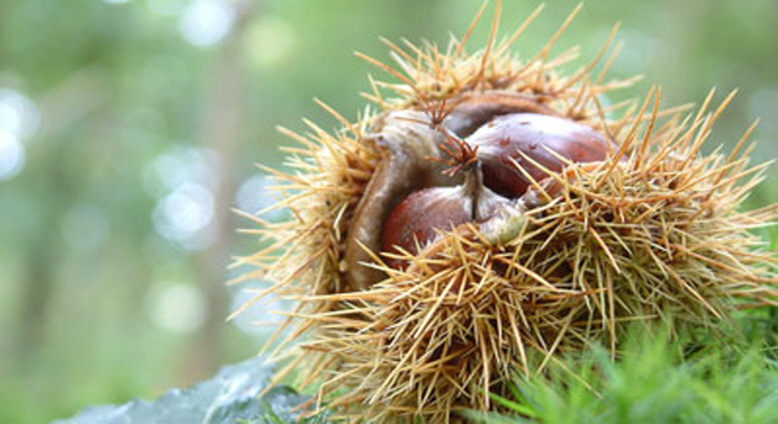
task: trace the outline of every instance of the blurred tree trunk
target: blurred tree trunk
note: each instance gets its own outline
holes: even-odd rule
[[[46,316],[51,297],[53,282],[52,268],[55,264],[50,255],[52,242],[51,237],[44,236],[33,242],[28,254],[26,270],[27,274],[24,279],[20,305],[20,311],[16,328],[17,333],[15,350],[16,354],[16,362],[22,372],[36,362],[43,339],[47,321]],[[50,223],[56,228],[57,223]],[[44,234],[51,234],[51,231]]]
[[[62,161],[70,147],[56,139],[59,135],[88,114],[98,109],[106,103],[106,97],[101,91],[105,89],[105,81],[102,74],[91,67],[83,67],[75,71],[40,96],[39,103],[42,114],[51,118],[36,136],[38,140],[55,143],[47,149],[43,149],[35,156],[39,162],[33,165],[40,171],[36,177],[37,195],[45,201],[45,205],[56,205],[56,207],[42,207],[38,226],[41,230],[33,234],[27,244],[26,271],[21,284],[15,343],[15,362],[21,370],[35,363],[42,346],[48,342],[45,332],[50,320],[49,311],[57,286],[57,268],[60,264],[62,241],[60,229],[63,211],[67,209],[73,201],[70,197],[75,189],[83,184],[82,176],[73,174]]]
[[[242,95],[245,89],[245,75],[242,60],[243,34],[256,9],[255,2],[237,1],[232,3],[236,12],[236,21],[232,32],[223,42],[213,61],[213,67],[210,73],[210,89],[205,110],[206,115],[203,120],[204,147],[217,152],[219,157],[218,170],[219,180],[214,192],[215,208],[213,225],[216,233],[215,241],[195,257],[197,271],[201,278],[199,282],[207,302],[207,314],[204,322],[191,341],[190,356],[187,361],[187,378],[202,378],[212,374],[223,364],[225,319],[228,315],[229,298],[225,284],[228,278],[227,267],[229,261],[234,231],[234,221],[230,209],[237,186],[234,174],[244,122]]]

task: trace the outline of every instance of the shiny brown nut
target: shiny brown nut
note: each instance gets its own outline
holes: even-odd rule
[[[580,163],[604,160],[609,152],[615,151],[615,145],[603,135],[590,127],[565,118],[533,113],[515,113],[496,117],[487,124],[482,126],[466,139],[469,144],[478,148],[478,157],[482,164],[485,185],[494,191],[507,197],[516,198],[522,196],[532,184],[532,179],[538,182],[548,177],[548,172],[559,172],[568,163]]]
[[[382,251],[398,253],[403,251],[415,254],[437,238],[441,231],[450,231],[460,225],[469,222],[481,223],[506,209],[514,207],[509,200],[494,193],[483,185],[482,174],[478,163],[474,163],[465,171],[465,181],[462,185],[451,187],[434,187],[413,192],[391,210],[382,230]],[[404,260],[388,257],[386,262],[391,268],[402,269],[407,265]]]
[[[397,252],[397,247],[409,252],[415,253],[437,237],[437,231],[448,231],[459,225],[472,220],[472,202],[465,194],[462,186],[456,187],[439,187],[420,190],[409,195],[392,210],[382,230],[382,250],[386,252]],[[404,267],[404,261],[389,257],[386,262],[388,266],[397,269]]]

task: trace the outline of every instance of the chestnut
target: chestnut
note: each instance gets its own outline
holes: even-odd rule
[[[495,192],[511,198],[517,198],[523,195],[532,184],[532,179],[538,182],[549,176],[542,168],[552,172],[560,172],[565,165],[567,160],[573,163],[595,162],[605,159],[609,152],[614,152],[616,146],[603,135],[589,126],[578,123],[570,119],[541,114],[527,113],[514,113],[496,117],[465,139],[467,143],[477,148],[478,157],[482,164],[484,184]],[[537,163],[540,167],[532,163],[527,158]]]
[[[482,223],[506,209],[513,207],[512,202],[505,198],[496,194],[484,186],[480,163],[474,161],[465,171],[465,182],[461,185],[450,187],[434,187],[420,190],[412,193],[394,207],[389,214],[382,228],[382,251],[398,253],[400,250],[414,254],[436,240],[440,231],[451,231],[456,227],[467,222]],[[385,264],[394,269],[406,268],[406,261],[388,256]]]
[[[472,220],[472,203],[465,194],[461,186],[455,187],[438,187],[419,190],[409,195],[391,211],[383,227],[382,234],[382,250],[386,252],[393,252],[397,247],[415,254],[421,248],[436,238],[436,231],[448,231],[459,225]],[[404,268],[404,261],[390,257],[386,261],[387,265],[394,269]]]

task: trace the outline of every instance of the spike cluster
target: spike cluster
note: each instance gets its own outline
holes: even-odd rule
[[[352,123],[328,108],[345,128],[333,136],[309,122],[313,133],[303,136],[289,133],[303,148],[289,149],[294,174],[275,172],[283,199],[278,206],[291,210],[290,220],[272,224],[246,214],[262,227],[251,231],[269,240],[268,247],[235,263],[254,265],[257,269],[236,280],[268,279],[274,284],[256,295],[255,301],[272,293],[298,302],[284,326],[294,326],[275,352],[275,357],[292,359],[278,377],[304,365],[302,385],[317,384],[317,405],[332,408],[340,417],[378,420],[416,419],[448,423],[460,408],[490,410],[488,391],[499,392],[513,372],[534,373],[565,352],[579,350],[595,342],[609,343],[615,356],[625,322],[673,321],[679,331],[691,326],[715,326],[738,308],[778,304],[778,284],[774,272],[776,258],[751,231],[776,222],[778,206],[740,212],[742,201],[763,176],[764,166],[749,167],[746,146],[751,127],[730,154],[702,155],[700,149],[732,95],[710,113],[713,91],[696,114],[683,107],[659,111],[660,90],[652,90],[644,101],[601,107],[600,98],[609,91],[628,86],[631,80],[605,82],[608,59],[597,76],[592,75],[614,34],[595,60],[566,77],[556,69],[576,57],[575,49],[550,58],[550,50],[578,9],[535,57],[523,61],[511,55],[510,47],[541,9],[502,42],[496,43],[498,9],[486,49],[470,54],[464,46],[483,9],[465,36],[441,50],[433,44],[402,48],[390,43],[397,66],[364,57],[399,80],[395,85],[373,81],[374,92],[368,96],[379,108]],[[466,137],[499,116],[516,112],[549,115],[586,126],[614,143],[602,159],[584,164],[549,150],[564,170],[552,169],[522,152],[520,158],[539,173],[515,166],[530,188],[489,220],[436,229],[439,236],[415,248],[389,251],[381,243],[381,233],[392,209],[411,194],[430,187],[453,187],[462,180],[442,174],[447,132]]]

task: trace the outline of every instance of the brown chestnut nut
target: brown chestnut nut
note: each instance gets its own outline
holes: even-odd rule
[[[609,151],[615,151],[615,145],[604,136],[590,127],[565,118],[533,113],[516,113],[496,117],[487,124],[482,126],[466,139],[467,143],[477,148],[478,157],[482,164],[484,182],[486,186],[498,193],[514,199],[523,195],[531,185],[531,179],[538,181],[545,179],[548,175],[541,167],[553,172],[560,172],[566,163],[561,157],[575,163],[599,161],[605,159]],[[538,163],[541,168],[530,162],[527,158]],[[518,167],[522,168],[531,178],[523,173]]]
[[[462,185],[451,187],[436,187],[424,189],[412,193],[392,209],[382,229],[382,251],[398,253],[398,249],[415,254],[437,238],[440,231],[449,231],[462,224],[469,222],[481,223],[498,214],[501,210],[513,207],[512,202],[494,193],[483,185],[480,164],[474,163],[465,171],[465,181]],[[386,263],[390,268],[403,269],[407,265],[405,260],[388,257]]]
[[[466,222],[472,220],[472,203],[465,194],[462,186],[455,187],[438,187],[425,189],[412,193],[401,202],[391,211],[382,231],[382,250],[386,252],[395,252],[397,247],[410,252],[415,253],[421,248],[436,238],[436,230],[446,231]],[[389,267],[397,269],[404,268],[404,261],[390,257],[385,261]]]

